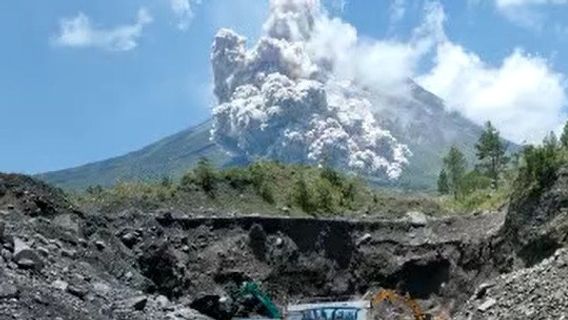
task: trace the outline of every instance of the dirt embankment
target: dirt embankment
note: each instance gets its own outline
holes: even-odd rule
[[[568,316],[568,285],[566,276],[568,256],[566,249],[568,242],[568,168],[563,168],[557,174],[556,181],[543,190],[527,190],[514,195],[500,236],[502,244],[500,252],[505,253],[509,259],[507,272],[496,278],[488,280],[477,288],[475,293],[463,308],[462,312],[455,318],[468,320],[487,319],[564,319]]]

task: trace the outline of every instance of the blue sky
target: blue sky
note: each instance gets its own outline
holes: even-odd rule
[[[219,27],[229,27],[252,39],[260,37],[262,24],[268,12],[268,2],[260,0],[156,0],[42,1],[21,0],[0,2],[0,37],[3,43],[0,58],[0,171],[34,173],[70,167],[122,154],[208,119],[213,102],[209,56],[212,39]],[[557,130],[566,113],[565,75],[568,68],[568,2],[542,0],[441,1],[444,13],[443,41],[423,55],[412,73],[419,83],[448,100],[452,106],[477,122],[493,118],[509,138],[519,141],[531,140],[535,122],[542,122],[543,130]],[[425,1],[348,1],[330,0],[325,3],[329,13],[356,27],[360,41],[386,40],[404,43],[410,40],[425,17]]]

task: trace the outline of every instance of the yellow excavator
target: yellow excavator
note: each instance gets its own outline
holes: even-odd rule
[[[387,301],[394,305],[403,305],[407,307],[413,315],[415,320],[435,320],[431,315],[423,312],[419,304],[407,294],[408,295],[402,295],[393,290],[387,289],[381,289],[372,297],[371,302],[371,307],[376,308],[380,304],[385,301]]]

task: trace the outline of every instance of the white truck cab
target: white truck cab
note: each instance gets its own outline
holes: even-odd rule
[[[331,302],[306,303],[304,304],[289,305],[286,310],[285,315],[285,320],[367,320],[370,313],[370,301],[364,300],[359,300],[355,301]]]

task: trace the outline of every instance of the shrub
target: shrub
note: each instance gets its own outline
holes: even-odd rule
[[[195,182],[195,177],[193,176],[193,172],[190,171],[183,175],[180,181],[180,188],[186,190],[186,191],[191,189]]]
[[[103,190],[102,186],[98,185],[92,185],[88,187],[87,186],[86,192],[89,194],[94,196],[99,195],[103,192]]]
[[[230,187],[237,190],[242,191],[248,186],[252,184],[252,181],[249,170],[241,168],[230,168],[222,172],[223,178],[228,183]]]
[[[301,174],[296,181],[292,192],[292,196],[294,203],[300,207],[304,212],[309,213],[313,213],[315,210],[312,200],[313,196],[311,191],[305,178],[303,174]]]
[[[327,180],[332,186],[337,187],[342,187],[344,183],[344,177],[337,171],[331,167],[327,166],[325,166],[321,169],[320,176],[321,178]]]
[[[334,187],[331,182],[326,179],[319,179],[316,181],[315,196],[315,202],[313,205],[315,210],[319,212],[324,213],[331,214],[337,212],[337,207],[335,198],[334,193]]]
[[[450,190],[448,178],[447,174],[445,170],[446,169],[442,169],[439,175],[437,183],[437,189],[440,194],[445,195],[445,194],[449,194]]]
[[[477,190],[481,190],[490,189],[493,184],[492,178],[487,176],[476,170],[473,170],[464,175],[461,182],[461,190],[465,196],[466,195],[472,193]]]
[[[201,158],[198,162],[196,167],[193,173],[196,182],[199,187],[208,194],[213,195],[213,191],[214,191],[217,180],[217,174],[215,170],[210,162],[207,158]]]
[[[169,188],[173,185],[173,180],[168,176],[163,176],[160,183],[162,187]]]
[[[563,160],[562,151],[552,145],[544,145],[542,146],[527,146],[523,151],[523,164],[520,169],[517,188],[535,187],[539,189],[545,188],[554,182],[557,171],[562,164]]]
[[[275,204],[274,190],[270,183],[264,183],[257,192],[261,197],[263,200],[271,204]]]

